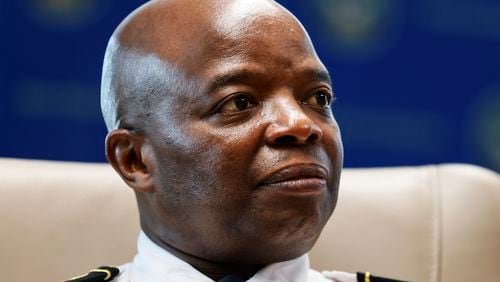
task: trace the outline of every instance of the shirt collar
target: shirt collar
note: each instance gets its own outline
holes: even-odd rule
[[[212,280],[187,263],[183,261],[157,245],[152,241],[141,231],[137,243],[138,252],[132,263],[130,271],[130,282],[140,282],[142,281],[155,282],[184,281],[189,282],[212,282]],[[255,274],[248,282],[264,282],[287,281],[308,281],[309,261],[307,254],[289,261],[272,264],[267,266]]]

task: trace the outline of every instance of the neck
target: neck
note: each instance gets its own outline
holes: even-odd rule
[[[265,266],[263,265],[241,264],[220,262],[212,261],[186,253],[161,240],[159,237],[151,233],[145,233],[153,242],[173,255],[186,262],[199,271],[208,277],[216,281],[217,281],[229,275],[235,275],[243,279],[247,280],[257,273],[257,272]]]

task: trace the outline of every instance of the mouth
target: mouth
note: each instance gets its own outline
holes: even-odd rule
[[[322,166],[315,164],[299,164],[285,167],[278,170],[265,177],[258,185],[259,188],[268,188],[290,193],[321,193],[326,190],[328,173],[327,169]]]

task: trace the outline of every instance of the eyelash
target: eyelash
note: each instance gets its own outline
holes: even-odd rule
[[[214,108],[213,112],[217,114],[218,113],[222,113],[222,108],[230,102],[240,96],[244,96],[248,99],[250,103],[257,105],[258,105],[258,103],[255,98],[247,93],[242,92],[238,92],[238,93],[231,94],[231,95],[225,98],[217,104]],[[239,111],[237,112],[243,112],[249,109],[255,107],[253,106],[252,106],[247,109]]]
[[[254,97],[244,92],[239,92],[231,95],[227,97],[218,103],[214,108],[213,113],[216,114],[228,114],[245,112],[249,109],[253,108],[259,104]],[[317,89],[313,91],[312,90],[311,94],[301,101],[301,104],[310,106],[318,109],[324,111],[330,110],[332,106],[336,99],[336,98],[330,90],[326,89]],[[240,96],[245,96],[249,101],[253,105],[243,110],[237,110],[233,112],[230,111],[225,113],[222,112],[222,108],[233,100]],[[305,101],[313,97],[319,93],[323,93],[327,98],[327,106],[322,107],[311,105],[306,102]]]
[[[321,89],[316,89],[308,96],[302,102],[302,104],[309,105],[305,101],[311,98],[315,95],[319,93],[323,93],[326,96],[327,100],[327,106],[322,108],[326,109],[330,109],[336,99],[335,95],[329,90],[324,88],[319,88]]]

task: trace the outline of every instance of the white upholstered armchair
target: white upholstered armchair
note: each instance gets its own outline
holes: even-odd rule
[[[500,281],[500,176],[496,173],[476,166],[452,164],[409,167],[363,169],[343,169],[338,207],[310,255],[313,267],[319,270],[369,271],[384,276],[415,281],[443,282],[476,281]],[[2,281],[16,282],[27,281],[59,281],[100,265],[118,265],[131,260],[135,252],[135,242],[139,227],[134,195],[108,165],[8,159],[0,159],[0,182],[2,194],[0,198],[0,264]]]

